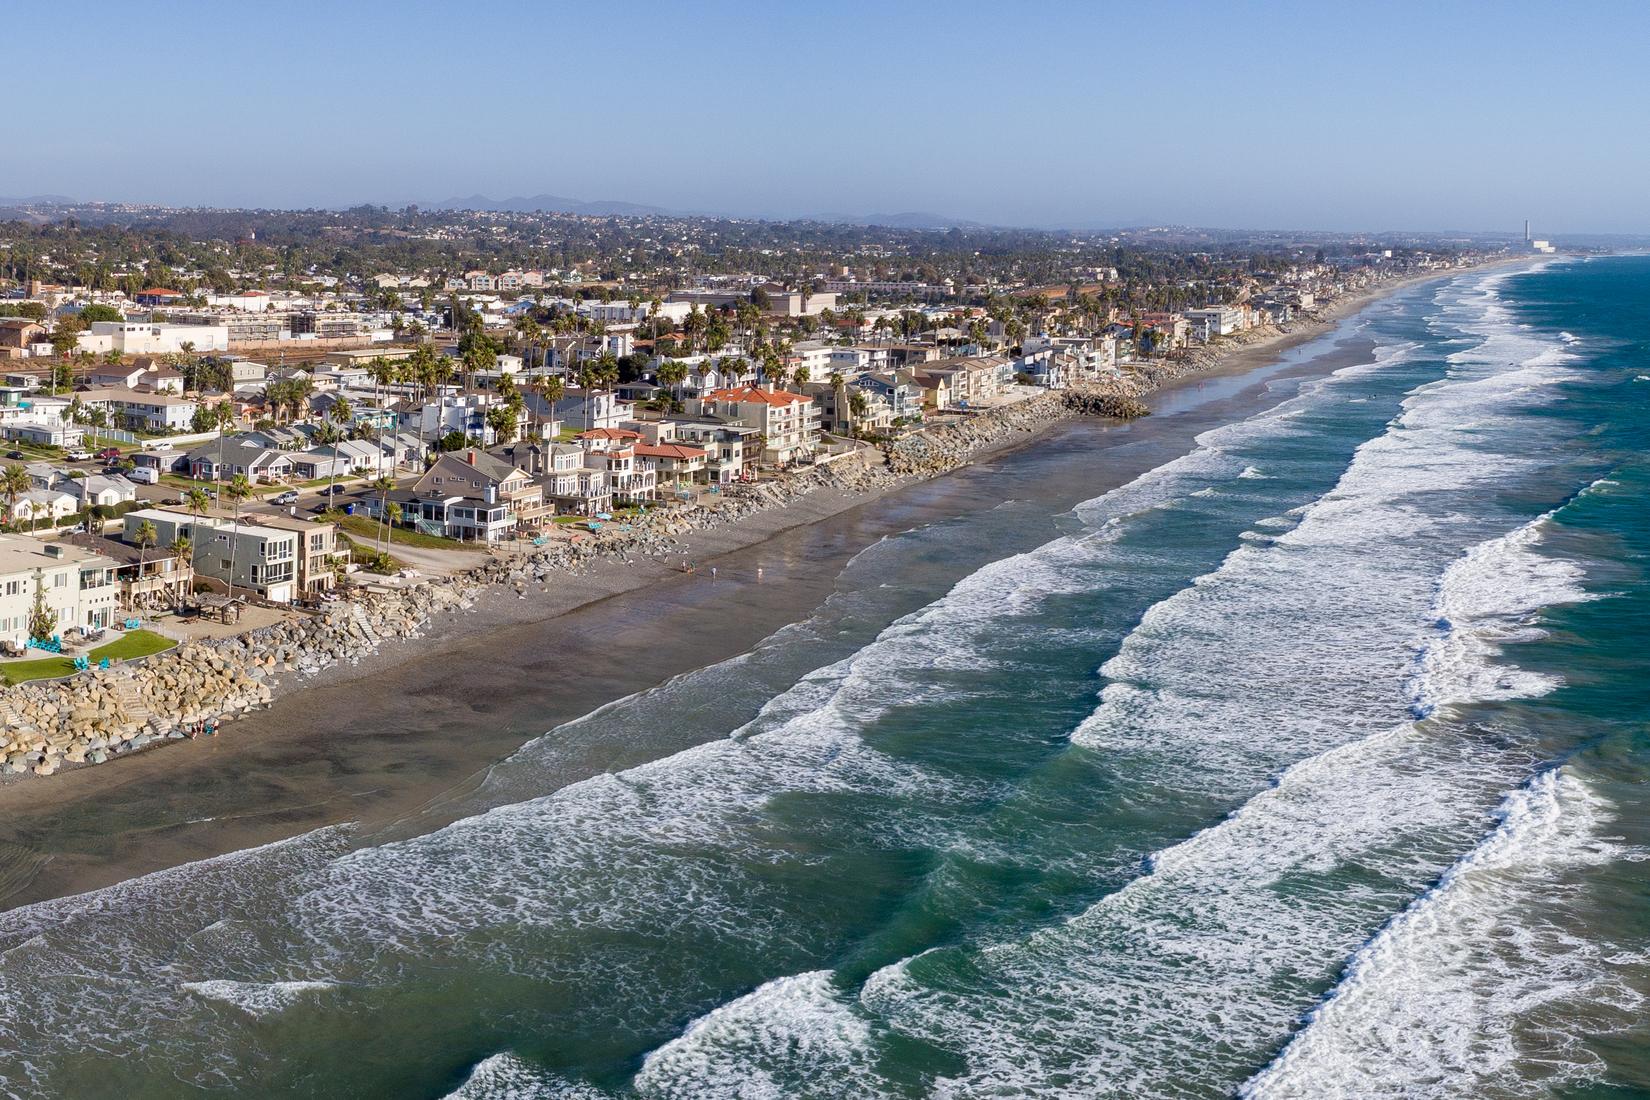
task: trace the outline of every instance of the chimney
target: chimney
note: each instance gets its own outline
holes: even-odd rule
[[[467,452],[468,464],[472,466],[476,465],[476,458],[475,451],[472,449]]]

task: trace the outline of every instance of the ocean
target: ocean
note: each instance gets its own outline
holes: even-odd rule
[[[1291,358],[1297,366],[1356,342],[1370,351],[1330,372],[1278,371],[1260,411],[1199,434],[1194,448],[1109,491],[1084,495],[1082,471],[1098,460],[1079,430],[991,465],[998,505],[886,537],[847,562],[823,605],[747,650],[548,730],[441,809],[441,828],[341,826],[0,914],[0,1088],[14,1096],[570,1097],[1621,1097],[1650,1095],[1649,663],[1650,257],[1554,259],[1434,281],[1383,299]],[[555,790],[544,779],[570,744],[628,762]],[[690,748],[628,763],[658,730]]]

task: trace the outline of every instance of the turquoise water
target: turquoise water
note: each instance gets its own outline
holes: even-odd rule
[[[391,839],[340,828],[0,916],[0,1077],[14,1094],[147,1097],[212,1094],[384,1097],[1626,1096],[1650,1090],[1643,998],[1650,987],[1646,885],[1645,513],[1650,259],[1621,257],[1459,277],[1384,301],[1355,322],[1374,360],[1276,389],[1273,408],[1199,437],[1197,450],[1053,517],[1058,538],[936,587],[946,561],[1015,545],[1050,517],[1032,485],[1083,460],[1081,438],[1001,464],[1002,507],[880,542],[850,563],[825,607],[745,654],[603,708],[500,763],[459,821],[431,834]],[[544,794],[546,762],[568,738],[637,741],[664,727],[706,742],[651,763]]]

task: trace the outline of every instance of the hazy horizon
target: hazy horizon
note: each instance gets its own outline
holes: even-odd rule
[[[573,7],[503,2],[459,19],[436,5],[285,6],[277,23],[246,8],[222,9],[191,1],[169,7],[169,17],[77,40],[75,63],[96,79],[73,80],[50,50],[16,52],[20,85],[48,89],[57,123],[30,134],[29,153],[0,168],[0,196],[60,194],[79,200],[276,209],[555,195],[583,201],[626,202],[690,213],[767,218],[922,213],[988,225],[1080,229],[1149,225],[1381,232],[1517,232],[1528,217],[1542,234],[1644,234],[1650,227],[1636,180],[1650,167],[1650,150],[1611,139],[1630,130],[1648,89],[1633,50],[1650,29],[1650,12],[1620,4],[1591,8],[1613,31],[1527,3],[1443,11],[1403,3],[1367,13],[1279,3],[1237,13],[1217,4],[1179,3],[1145,11],[1057,4],[1024,11],[966,2],[943,10],[846,3],[821,12],[713,4],[682,8],[645,4],[584,21]],[[19,43],[47,42],[61,27],[46,11],[18,9],[7,17]],[[121,7],[91,3],[88,18],[121,19]]]

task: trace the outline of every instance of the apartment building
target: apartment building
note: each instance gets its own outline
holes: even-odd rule
[[[808,459],[818,447],[820,412],[818,407],[807,395],[776,389],[770,384],[761,386],[750,384],[740,387],[713,391],[689,402],[689,410],[696,413],[723,417],[732,422],[756,429],[764,439],[760,461],[773,465],[787,465]]]
[[[193,563],[196,576],[210,578],[242,592],[254,594],[275,603],[292,603],[298,595],[299,532],[220,517],[202,517],[165,509],[139,509],[123,516],[123,539],[133,542],[139,526],[147,520],[155,527],[158,545],[170,545],[180,536],[189,538],[193,547]]]

